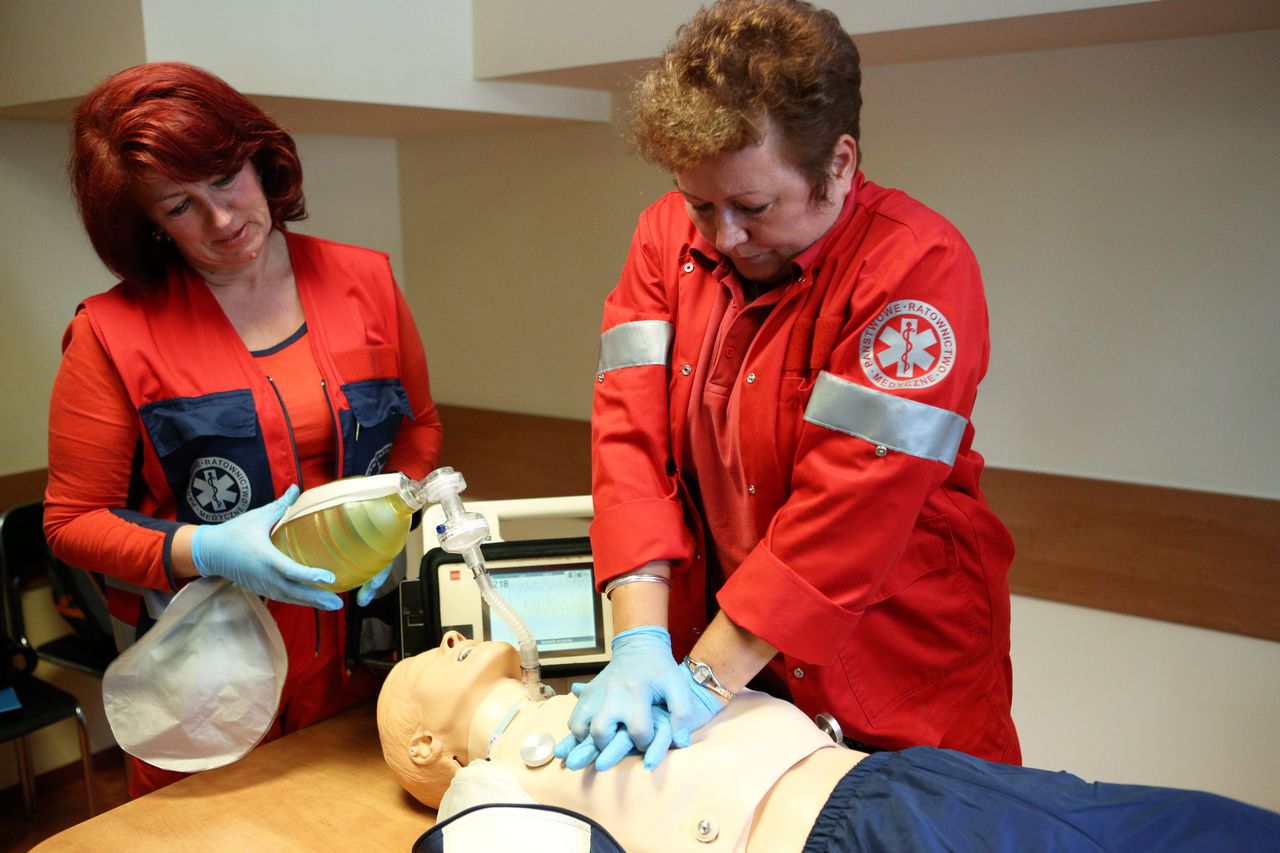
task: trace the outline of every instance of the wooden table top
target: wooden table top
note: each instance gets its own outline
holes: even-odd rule
[[[369,849],[409,851],[417,838],[433,824],[435,813],[404,793],[385,766],[378,741],[374,706],[370,704],[264,745],[232,765],[194,775],[65,830],[33,848],[38,851],[62,851],[118,849],[134,853],[145,851],[223,851],[241,849],[344,851]]]

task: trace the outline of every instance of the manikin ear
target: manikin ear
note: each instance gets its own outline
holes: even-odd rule
[[[406,749],[407,757],[412,766],[399,768],[398,774],[402,787],[418,800],[432,808],[438,808],[442,797],[462,764],[448,747],[447,740],[419,726],[414,732]]]
[[[415,732],[408,745],[408,752],[410,761],[420,768],[425,768],[434,764],[440,759],[443,748],[443,742],[426,729],[419,727]]]

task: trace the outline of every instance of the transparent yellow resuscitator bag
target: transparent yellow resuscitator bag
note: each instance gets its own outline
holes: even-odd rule
[[[278,548],[300,564],[333,571],[336,579],[333,584],[316,586],[336,593],[358,587],[375,576],[393,560],[404,547],[411,525],[412,515],[428,502],[422,484],[400,473],[342,479],[304,491],[271,531],[271,540]]]

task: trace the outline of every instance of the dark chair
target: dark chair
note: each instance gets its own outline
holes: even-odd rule
[[[30,517],[34,514],[38,520],[42,510],[39,504],[13,508],[0,516],[0,576],[3,595],[0,601],[0,617],[4,655],[0,662],[0,688],[12,688],[21,707],[0,712],[0,742],[15,741],[25,811],[29,819],[34,813],[35,790],[33,764],[28,750],[27,735],[69,717],[74,717],[77,725],[89,815],[95,814],[92,763],[84,714],[75,696],[32,675],[39,656],[26,637],[20,597],[26,582],[48,560],[42,532],[39,537],[40,548],[33,547],[27,535],[19,535],[20,531],[29,532]]]
[[[101,677],[117,653],[105,600],[104,584],[100,577],[66,564],[51,555],[43,531],[43,507],[39,502],[14,507],[0,515],[0,558],[6,569],[6,588],[16,592],[42,579],[50,581],[55,605],[74,632],[41,644],[34,649],[40,659]],[[32,647],[26,636],[24,618],[20,607],[7,617],[11,620],[9,631],[21,648]]]

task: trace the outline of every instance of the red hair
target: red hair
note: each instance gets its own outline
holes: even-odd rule
[[[183,262],[172,242],[155,240],[157,229],[136,196],[140,177],[155,172],[174,182],[197,182],[237,172],[250,160],[260,177],[274,226],[305,218],[301,166],[293,139],[255,104],[218,77],[194,66],[169,61],[136,66],[119,72],[95,87],[76,108],[73,120],[73,149],[69,168],[79,213],[95,251],[111,271],[126,281],[149,284],[164,280],[170,268]]]

